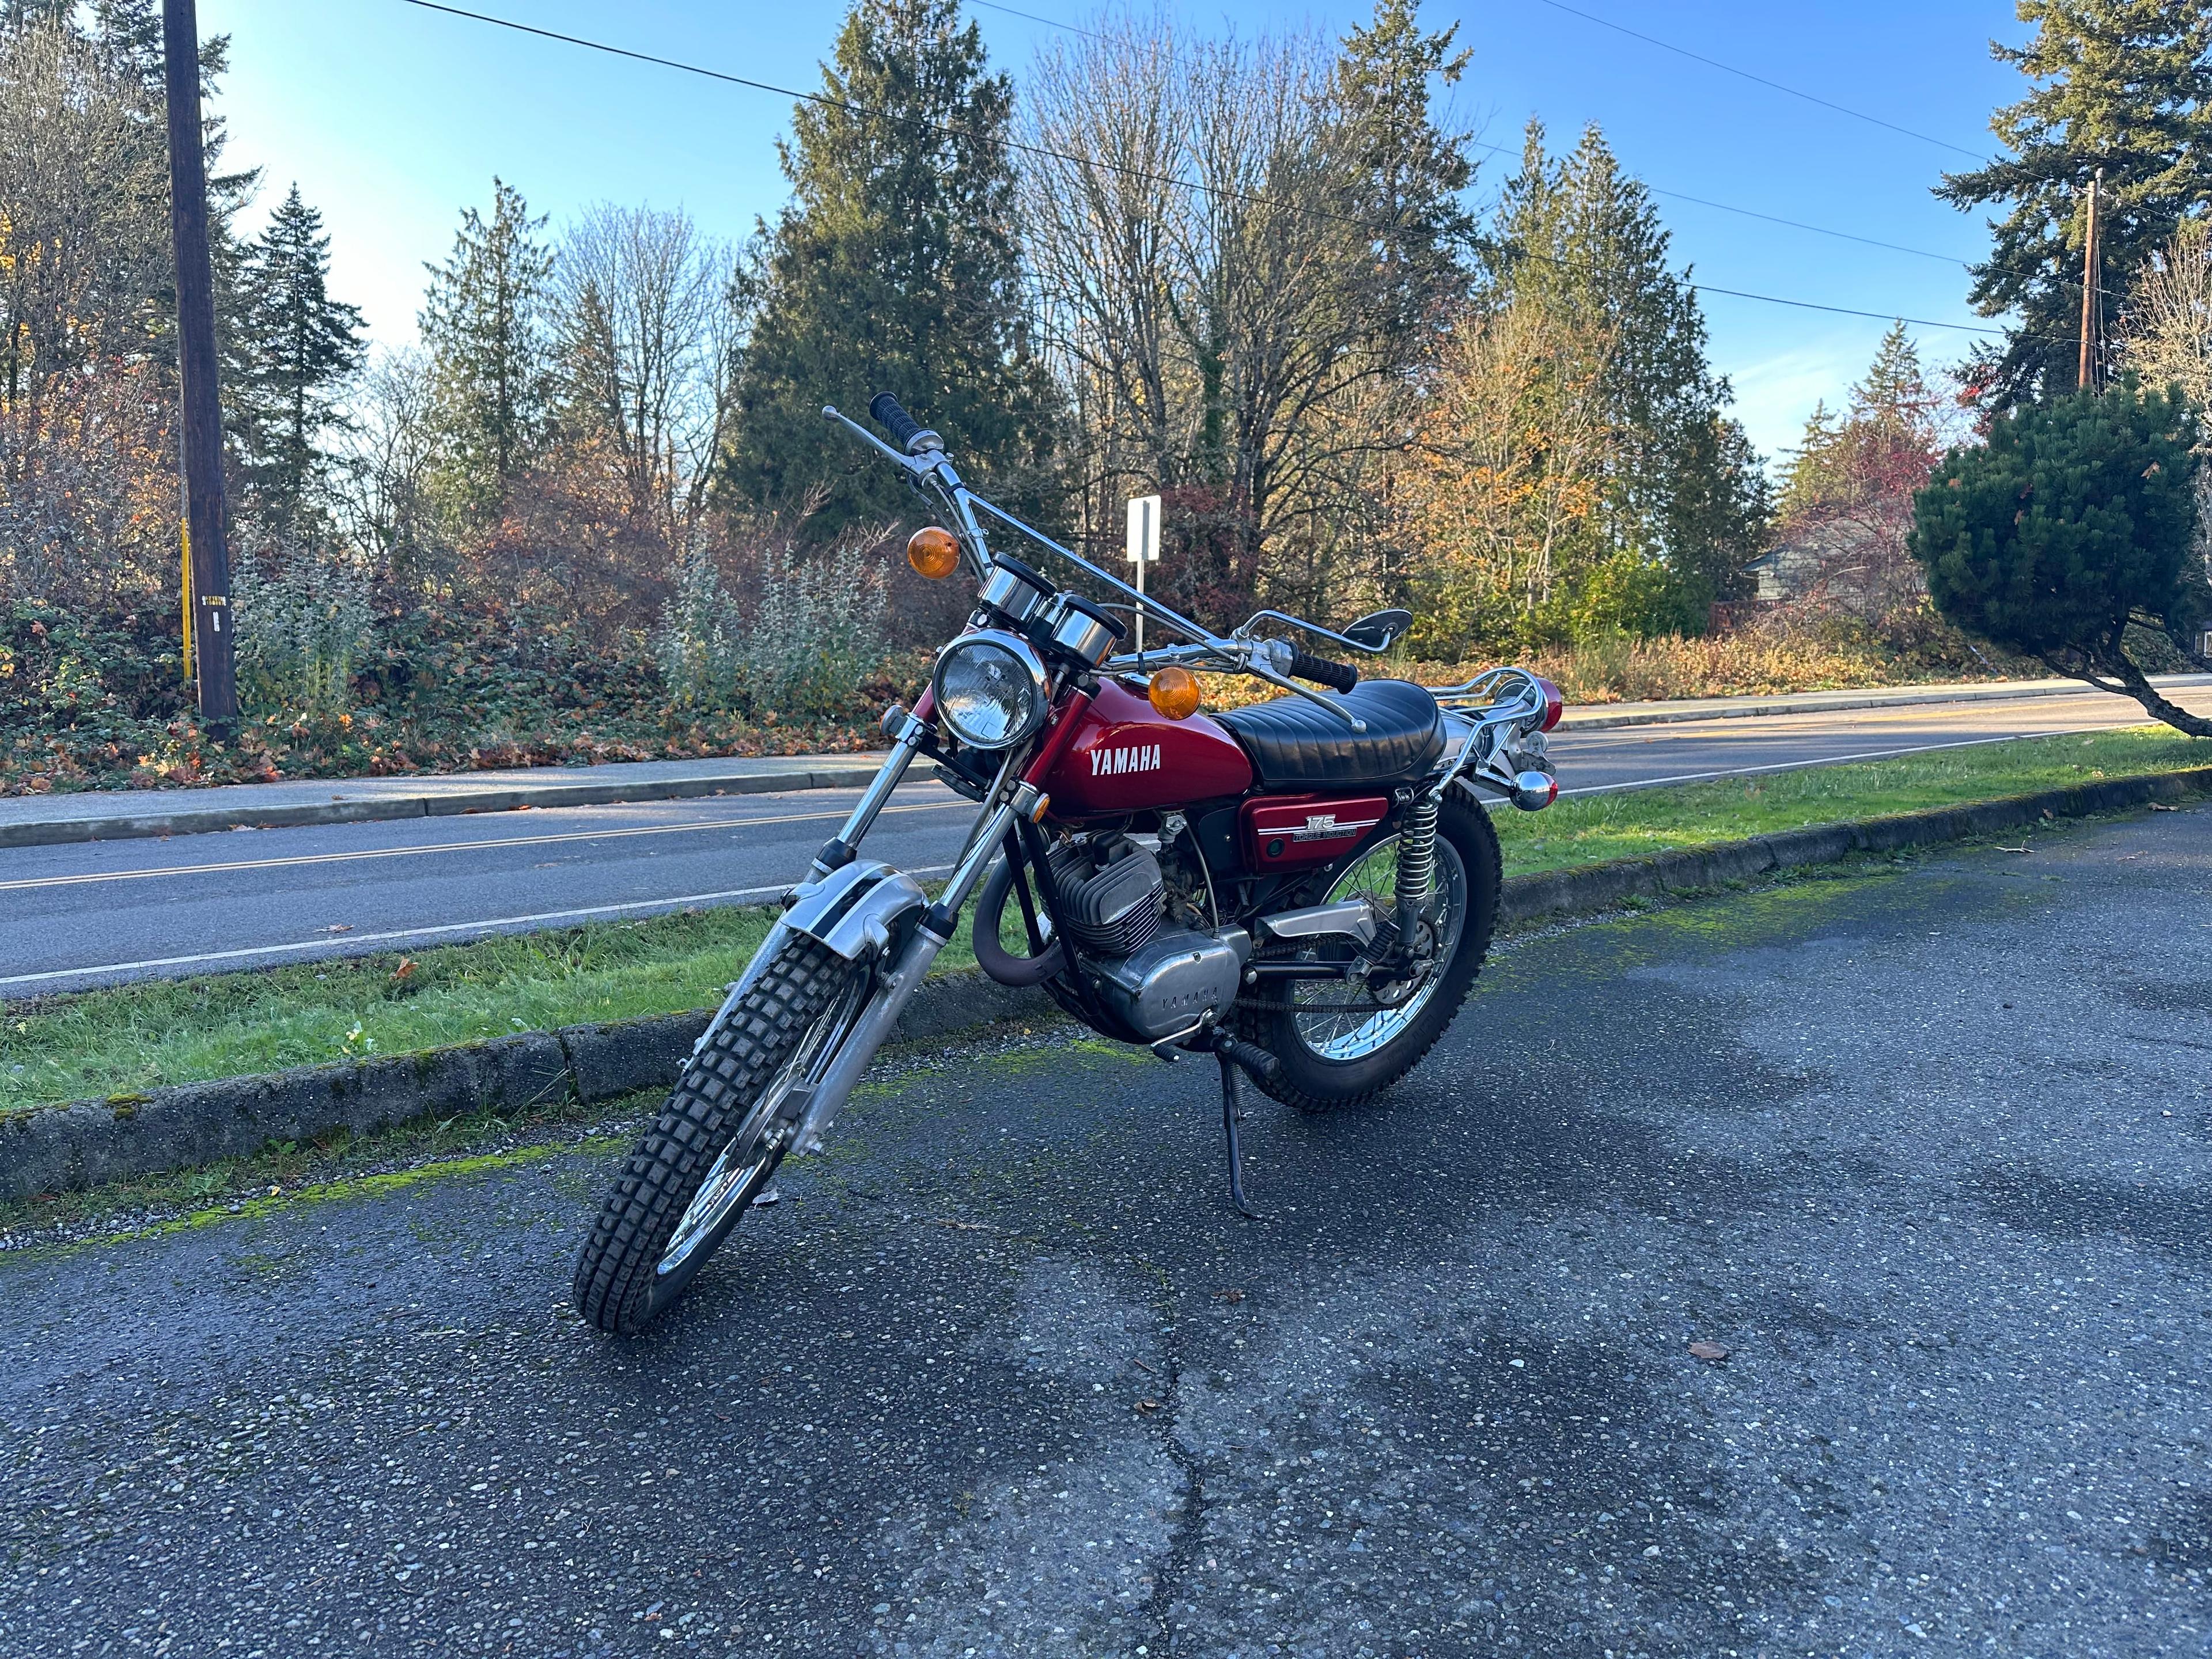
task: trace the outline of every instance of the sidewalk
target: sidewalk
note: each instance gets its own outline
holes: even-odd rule
[[[0,848],[86,841],[164,836],[252,827],[283,827],[505,811],[822,788],[859,788],[873,777],[881,757],[862,754],[617,763],[354,780],[307,780],[178,790],[106,792],[0,798]],[[1850,712],[1896,707],[2097,694],[2072,680],[2040,680],[1596,705],[1567,710],[1559,729],[1575,731],[1772,715]],[[2161,677],[2162,688],[2212,684],[2212,676]]]
[[[86,793],[0,798],[0,848],[97,840],[167,836],[234,829],[323,824],[493,811],[822,788],[860,788],[875,775],[881,757],[864,754],[613,763],[588,767],[539,767],[457,774],[339,780],[309,780],[173,790]]]

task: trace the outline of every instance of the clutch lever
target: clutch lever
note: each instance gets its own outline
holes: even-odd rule
[[[1244,672],[1269,684],[1303,697],[1322,708],[1346,723],[1356,733],[1364,734],[1367,729],[1365,722],[1352,712],[1314,690],[1255,664],[1248,663]]]

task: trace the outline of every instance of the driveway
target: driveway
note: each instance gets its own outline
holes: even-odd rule
[[[0,1255],[0,1653],[1075,1655],[2203,1655],[2212,1644],[2212,811],[2117,824],[1522,939],[1498,957],[1453,1033],[1413,1079],[1366,1110],[1312,1120],[1257,1102],[1247,1139],[1261,1224],[1227,1212],[1210,1074],[1056,1036],[924,1059],[864,1097],[834,1155],[788,1175],[685,1307],[642,1342],[605,1342],[566,1310],[568,1267],[617,1150],[568,1146],[108,1244]]]

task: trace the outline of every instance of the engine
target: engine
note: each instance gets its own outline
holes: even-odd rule
[[[1236,996],[1251,947],[1249,935],[1237,927],[1213,931],[1170,923],[1170,883],[1155,853],[1124,835],[1106,835],[1071,842],[1053,855],[1050,868],[1058,908],[1073,940],[1101,973],[1101,998],[1135,1035],[1150,1042],[1182,1033],[1206,1016],[1224,1017]],[[1181,919],[1200,920],[1186,901],[1174,905]]]

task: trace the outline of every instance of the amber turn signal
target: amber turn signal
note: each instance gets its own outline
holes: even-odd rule
[[[951,574],[958,566],[959,545],[953,533],[939,526],[929,526],[916,531],[908,542],[907,558],[915,570],[929,580],[940,580]]]
[[[1181,720],[1196,713],[1200,701],[1200,685],[1194,674],[1179,666],[1169,666],[1156,672],[1151,678],[1147,696],[1155,711],[1167,719]]]

